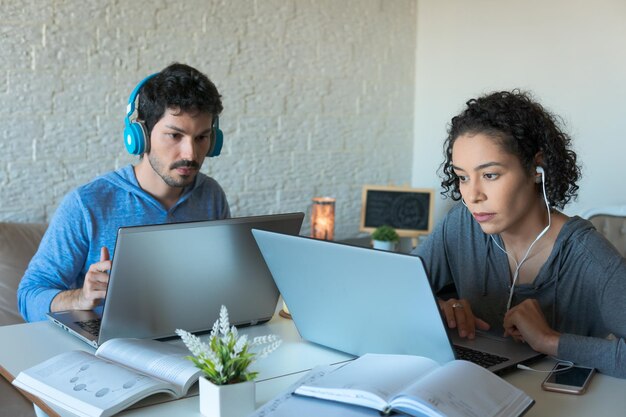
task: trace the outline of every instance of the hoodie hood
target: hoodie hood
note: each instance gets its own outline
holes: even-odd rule
[[[585,244],[588,236],[594,234],[595,229],[592,223],[575,215],[569,219],[560,230],[548,259],[540,269],[535,280],[531,283],[516,286],[512,306],[527,298],[536,298],[540,299],[546,319],[553,329],[560,321],[558,316],[559,304],[563,303],[565,307],[570,302],[559,294],[560,282],[564,277],[563,267],[574,254],[572,248],[579,248],[581,244]]]
[[[120,188],[145,200],[151,201],[155,205],[165,210],[161,203],[151,195],[140,187],[135,174],[133,165],[131,164],[112,172],[108,173],[99,178],[107,181]],[[188,186],[184,188],[183,192],[180,198],[174,206],[170,210],[174,210],[177,206],[185,201],[193,191],[197,187],[203,182],[201,181],[207,177],[203,174],[198,172],[192,183]]]

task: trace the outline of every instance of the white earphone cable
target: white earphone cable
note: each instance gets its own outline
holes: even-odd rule
[[[527,259],[533,247],[547,232],[551,226],[551,215],[550,208],[545,188],[545,181],[543,168],[539,171],[541,175],[543,196],[548,214],[548,225],[542,230],[529,247],[519,263],[503,248],[498,244],[492,234],[491,237],[492,240],[498,248],[504,252],[507,256],[512,259],[516,266],[513,277],[510,289],[510,292],[507,304],[506,311],[510,311],[515,286],[519,276],[519,272],[523,264]]]
[[[574,362],[566,360],[562,360],[556,359],[560,362],[558,362],[559,366],[561,363],[565,367],[558,369],[542,370],[533,368],[523,364],[517,364],[516,366],[518,369],[542,373],[559,372],[567,371],[575,366]]]

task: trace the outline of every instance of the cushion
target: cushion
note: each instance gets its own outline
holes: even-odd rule
[[[0,222],[0,325],[23,323],[23,320],[17,309],[17,287],[30,260],[36,251],[47,226],[43,224],[19,223]]]
[[[598,231],[604,235],[617,249],[623,257],[626,257],[626,216],[618,216],[600,214],[590,217],[589,219],[594,225]]]

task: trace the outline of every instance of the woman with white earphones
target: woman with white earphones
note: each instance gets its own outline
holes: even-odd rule
[[[454,284],[457,296],[438,302],[449,327],[456,328],[461,337],[474,338],[476,329],[497,332],[528,344],[537,351],[579,364],[596,368],[601,372],[626,378],[626,261],[606,239],[596,231],[591,223],[576,216],[570,217],[559,211],[577,194],[580,172],[569,136],[561,130],[557,119],[526,93],[515,90],[494,93],[470,100],[463,112],[452,119],[445,144],[445,159],[441,167],[443,195],[464,203],[454,206],[430,236],[414,251],[423,259],[435,292]]]

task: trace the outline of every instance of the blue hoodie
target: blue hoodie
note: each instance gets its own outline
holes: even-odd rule
[[[200,220],[222,219],[231,216],[224,191],[215,180],[199,172],[192,184],[184,189],[181,197],[175,205],[168,210],[158,201],[139,186],[132,165],[122,168],[99,177],[67,194],[56,211],[36,253],[30,262],[18,288],[18,306],[24,319],[31,322],[45,320],[53,299],[59,292],[82,287],[84,279],[90,265],[100,260],[100,251],[103,246],[108,248],[113,258],[118,227]]]

